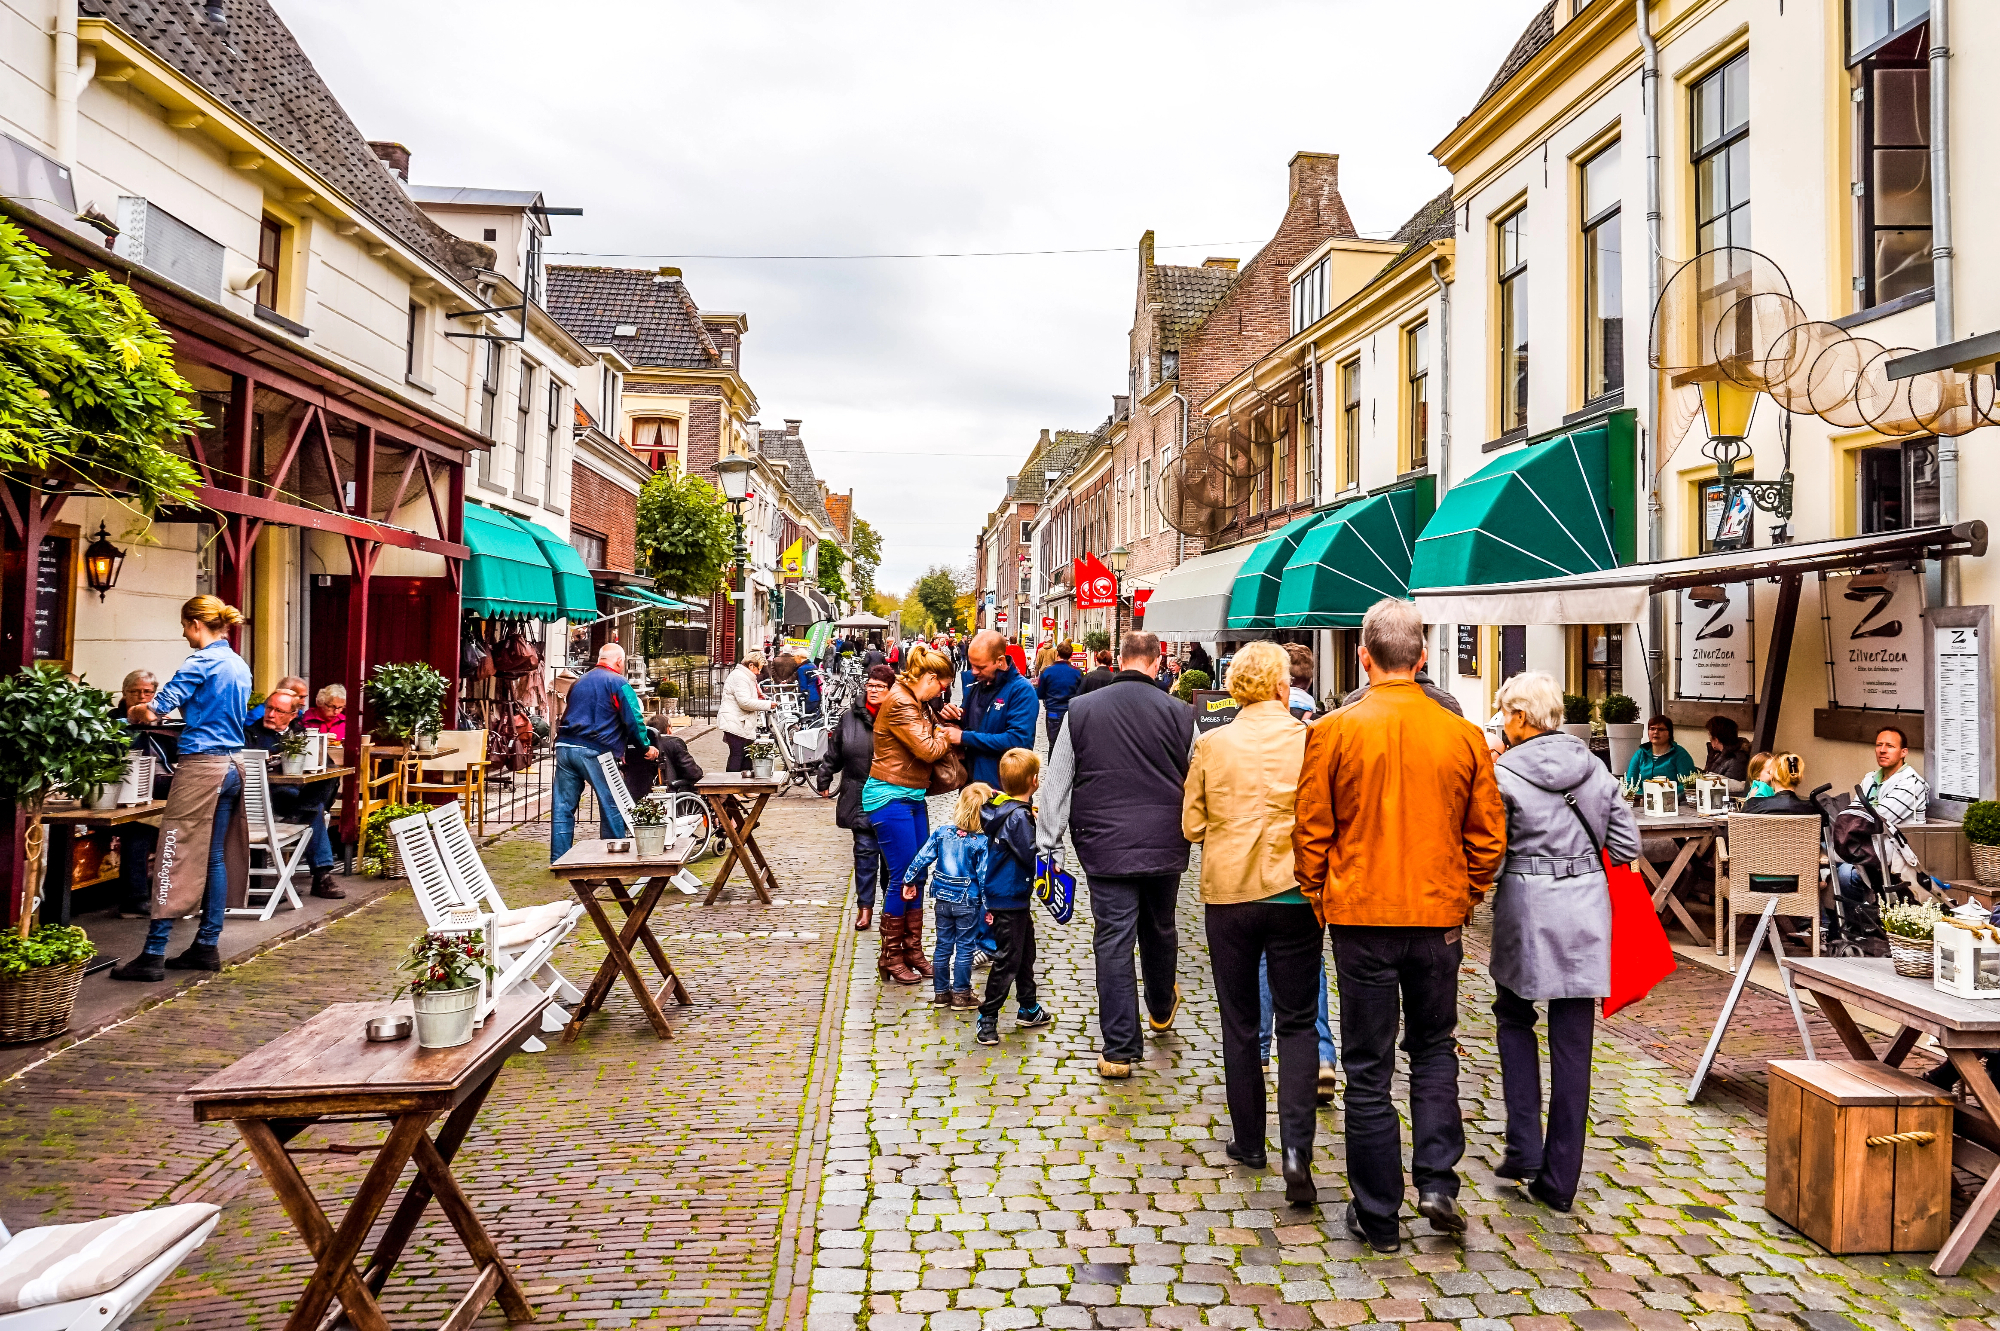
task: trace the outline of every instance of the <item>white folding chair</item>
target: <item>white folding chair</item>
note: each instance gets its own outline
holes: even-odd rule
[[[550,960],[555,949],[570,935],[585,910],[581,901],[557,901],[520,909],[509,908],[499,893],[478,852],[464,818],[462,806],[455,801],[439,806],[425,815],[455,896],[464,907],[488,912],[492,923],[493,955],[502,972],[493,980],[491,997],[481,1011],[481,1020],[500,996],[520,982],[533,983],[552,999],[541,1020],[543,1031],[560,1031],[570,1020],[562,1004],[581,1002],[582,992],[557,971]]]
[[[632,825],[631,820],[635,802],[626,784],[621,770],[613,754],[607,752],[598,755],[598,762],[607,780],[608,787],[611,793],[613,806],[618,812],[629,836]]]
[[[466,900],[456,887],[425,814],[416,814],[388,822],[387,828],[425,918],[427,932],[447,934],[481,933],[489,955],[498,963],[493,915],[481,906]],[[481,1021],[491,1009],[492,990],[482,972],[477,1012]]]
[[[219,1220],[220,1208],[208,1203],[183,1203],[80,1224],[39,1227],[12,1234],[0,1223],[0,1283],[9,1293],[0,1303],[0,1331],[107,1331],[121,1326],[176,1269],[209,1237]]]
[[[292,883],[309,850],[311,826],[277,821],[273,810],[265,754],[256,750],[240,750],[236,761],[242,776],[241,811],[246,820],[250,847],[250,882],[246,895],[247,905],[227,909],[227,915],[270,920],[281,900],[289,900],[292,909],[301,909],[302,902]],[[271,863],[260,867],[257,858],[261,851]],[[258,878],[272,879],[268,885],[259,886]],[[254,899],[262,893],[264,899],[260,906]]]

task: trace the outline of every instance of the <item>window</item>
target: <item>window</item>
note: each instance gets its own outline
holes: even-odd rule
[[[1851,68],[1855,122],[1856,304],[1864,309],[1927,290],[1932,284],[1931,222],[1932,207],[1929,153],[1931,111],[1927,6],[1920,0],[1850,0],[1849,19]]]
[[[559,447],[562,425],[563,389],[561,384],[553,375],[549,377],[544,465],[543,503],[553,508],[557,498],[557,461],[561,451]]]
[[[1428,325],[1426,321],[1405,332],[1407,470],[1418,471],[1428,467]]]
[[[1173,379],[1178,377],[1178,350],[1169,350],[1161,352],[1162,379]]]
[[[1584,266],[1584,392],[1586,401],[1598,399],[1623,388],[1621,211],[1619,182],[1620,146],[1616,141],[1587,160],[1581,169]]]
[[[1140,527],[1142,535],[1150,535],[1153,530],[1152,500],[1154,496],[1153,483],[1153,466],[1152,459],[1148,458],[1141,461],[1139,465],[1139,484],[1137,493],[1140,515]]]
[[[1597,702],[1610,695],[1623,693],[1623,625],[1585,624],[1572,629],[1572,691]]]
[[[517,394],[515,493],[518,498],[527,498],[530,459],[535,366],[524,358],[521,362]]]
[[[266,215],[261,222],[257,263],[261,274],[256,289],[255,304],[280,313],[283,258],[287,228],[280,222]]]
[[[1748,52],[1738,55],[1694,85],[1692,103],[1697,233],[1697,251],[1751,244],[1748,152]]]
[[[406,337],[406,377],[413,378],[418,377],[418,348],[423,306],[416,302],[410,302],[408,307]]]
[[[1292,283],[1292,305],[1291,332],[1296,334],[1320,319],[1327,311],[1328,289],[1328,260],[1323,259]]]
[[[491,441],[496,424],[500,385],[501,363],[501,350],[499,342],[485,342],[486,352],[485,364],[480,386],[480,433]],[[492,459],[490,450],[481,450],[479,454],[478,479],[488,485],[492,484]]]
[[[1307,502],[1316,502],[1320,491],[1318,435],[1320,370],[1315,364],[1309,389],[1302,398],[1300,411],[1301,463],[1301,496]]]
[[[605,568],[607,542],[606,537],[572,526],[568,541],[582,558],[587,568],[595,570]]]
[[[622,440],[623,436],[618,418],[620,401],[621,376],[607,367],[602,372],[599,420],[602,429],[609,437]]]
[[[1528,335],[1525,239],[1525,208],[1516,210],[1500,222],[1497,229],[1498,253],[1498,293],[1500,368],[1500,428],[1502,433],[1525,428],[1528,422]]]
[[[1361,430],[1360,361],[1358,357],[1341,365],[1338,372],[1341,394],[1341,463],[1338,480],[1342,489],[1358,486],[1361,451]]]
[[[1857,514],[1863,534],[1935,526],[1939,519],[1937,441],[1927,438],[1891,446],[1863,449],[1857,457]]]
[[[678,459],[680,434],[680,421],[672,418],[636,417],[632,423],[633,431],[632,448],[642,456],[653,470],[658,471],[676,463]]]

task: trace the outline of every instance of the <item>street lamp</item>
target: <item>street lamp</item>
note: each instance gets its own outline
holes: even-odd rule
[[[723,496],[730,505],[734,527],[734,556],[737,571],[733,613],[734,634],[739,659],[743,649],[743,618],[747,600],[747,550],[741,506],[748,496],[752,462],[741,454],[718,459],[716,466]]]
[[[1116,583],[1114,595],[1114,616],[1113,627],[1114,651],[1119,650],[1117,643],[1122,637],[1121,617],[1124,596],[1123,575],[1130,556],[1130,550],[1121,544],[1108,553],[1107,558]]]
[[[1788,469],[1777,482],[1740,479],[1735,474],[1737,466],[1752,454],[1746,441],[1759,393],[1733,381],[1718,368],[1695,380],[1700,393],[1704,422],[1710,437],[1701,452],[1716,464],[1721,494],[1721,518],[1713,538],[1716,549],[1740,548],[1750,543],[1749,520],[1751,508],[1762,508],[1786,524],[1792,516],[1792,476]],[[1780,544],[1785,539],[1781,533],[1773,538]]]
[[[99,594],[101,603],[116,583],[126,555],[109,541],[106,526],[101,521],[99,531],[93,541],[84,551],[85,574],[88,586]]]

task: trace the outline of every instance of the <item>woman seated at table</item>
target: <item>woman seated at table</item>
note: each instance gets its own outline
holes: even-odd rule
[[[343,685],[335,683],[323,686],[315,696],[313,707],[304,713],[302,720],[306,728],[328,734],[335,743],[345,744],[347,727],[347,694]]]
[[[1738,724],[1729,716],[1717,715],[1711,717],[1706,725],[1708,740],[1704,772],[1710,775],[1723,777],[1731,782],[1744,783],[1751,779],[1747,774],[1749,742],[1741,738]]]
[[[1647,724],[1647,744],[1640,747],[1630,760],[1624,778],[1628,785],[1637,785],[1647,779],[1679,779],[1699,770],[1686,750],[1675,742],[1673,722],[1663,714],[1650,719]]]
[[[1748,814],[1824,816],[1818,807],[1797,793],[1803,774],[1803,762],[1797,754],[1780,753],[1768,757],[1752,787],[1753,795],[1742,805],[1740,812]]]

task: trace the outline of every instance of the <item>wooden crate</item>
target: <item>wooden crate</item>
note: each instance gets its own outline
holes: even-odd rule
[[[1783,1060],[1770,1062],[1766,1209],[1834,1254],[1938,1250],[1949,1233],[1953,1112],[1950,1097],[1919,1078],[1877,1062]],[[1932,1133],[1931,1141],[1870,1144],[1868,1139],[1913,1132]]]

